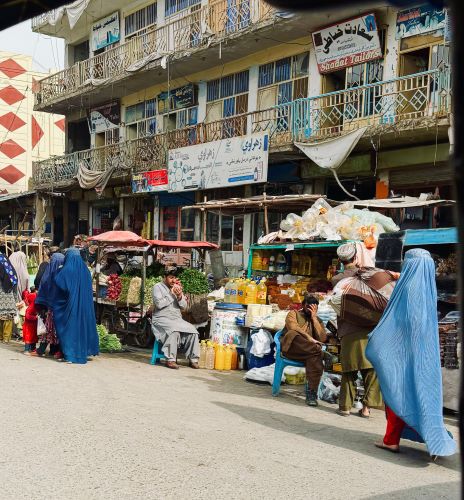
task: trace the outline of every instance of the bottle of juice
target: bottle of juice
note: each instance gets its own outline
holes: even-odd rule
[[[232,282],[230,290],[230,303],[238,303],[238,291],[237,280],[232,280]]]
[[[247,284],[247,281],[242,279],[239,284],[238,287],[238,303],[241,304],[245,304],[245,296]]]
[[[207,342],[206,359],[206,368],[210,370],[213,370],[215,365],[215,352],[214,345],[209,341]]]
[[[255,282],[254,281],[250,281],[247,285],[246,287],[245,304],[256,304],[257,298],[257,292],[258,288]]]
[[[229,345],[232,352],[231,368],[232,370],[236,370],[238,367],[238,355],[235,344]]]
[[[206,364],[207,348],[206,343],[203,339],[200,343],[200,350],[199,367],[202,369],[206,368]]]
[[[226,345],[225,348],[224,368],[224,370],[226,370],[228,371],[232,369],[232,350],[229,345]]]
[[[264,278],[260,280],[260,281],[257,288],[257,296],[256,303],[259,304],[266,304],[267,302],[267,287],[265,282],[266,282],[265,278]]]
[[[215,369],[220,371],[224,370],[225,358],[225,350],[223,345],[219,344],[217,348],[214,366]]]

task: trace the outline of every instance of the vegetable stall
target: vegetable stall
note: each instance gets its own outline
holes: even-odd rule
[[[94,298],[96,305],[97,323],[104,325],[108,331],[117,335],[123,343],[143,347],[149,347],[153,341],[151,326],[151,320],[147,314],[152,303],[152,287],[162,280],[164,267],[169,261],[169,251],[181,248],[198,252],[200,259],[204,259],[206,251],[216,249],[216,245],[205,242],[192,242],[153,240],[144,239],[133,233],[126,231],[108,231],[91,239],[98,245],[94,279]],[[179,275],[189,306],[185,313],[185,319],[197,325],[208,321],[206,296],[209,290],[206,276],[199,270],[191,268],[184,268]],[[121,267],[121,274],[111,274],[106,277],[102,271],[109,254],[114,256]]]

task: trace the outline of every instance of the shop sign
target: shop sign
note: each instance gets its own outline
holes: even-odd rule
[[[382,54],[375,15],[371,13],[363,16],[332,25],[312,34],[319,71],[321,73],[328,73],[376,59],[381,58]]]
[[[438,30],[444,30],[446,26],[446,9],[440,9],[428,4],[419,6],[398,12],[396,26],[396,39],[406,38],[411,36],[420,35]]]
[[[268,133],[260,133],[248,136],[236,137],[188,147],[181,148],[169,151],[168,168],[169,192],[178,192],[227,187],[256,183],[267,182],[269,138]]]
[[[119,13],[116,12],[98,21],[91,26],[91,38],[90,36],[92,50],[95,51],[103,48],[119,41],[120,39],[119,17]]]
[[[114,128],[119,127],[121,119],[120,105],[119,101],[114,101],[92,109],[90,115],[91,133],[102,133]]]
[[[147,193],[152,192],[167,191],[168,187],[168,171],[165,169],[158,170],[150,171],[136,174],[133,174],[131,184],[133,193]]]
[[[187,108],[193,106],[195,103],[195,93],[193,84],[189,84],[170,91],[163,92],[158,96],[159,104],[159,112],[162,113],[175,110]]]

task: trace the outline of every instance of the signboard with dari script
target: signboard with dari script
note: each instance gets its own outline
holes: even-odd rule
[[[133,174],[132,179],[132,193],[143,193],[154,192],[167,191],[168,187],[168,173],[166,169],[157,170]]]
[[[337,71],[344,68],[364,63],[372,60],[381,58],[382,54],[375,15],[371,13],[363,16],[332,25],[312,34],[318,67],[320,73],[327,73]]]
[[[237,186],[247,184],[267,182],[268,168],[269,137],[267,133],[257,133],[249,136],[235,137],[187,147],[170,150],[168,154],[168,176],[170,192],[179,192]]]

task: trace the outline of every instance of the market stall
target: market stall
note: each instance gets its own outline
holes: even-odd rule
[[[169,262],[169,249],[178,248],[188,248],[191,252],[196,251],[203,255],[204,251],[217,248],[217,246],[206,242],[185,242],[153,240],[146,240],[133,233],[125,231],[111,231],[92,238],[92,241],[98,245],[95,269],[92,270],[96,305],[97,322],[104,325],[109,331],[117,334],[124,343],[147,347],[153,342],[150,320],[147,313],[152,303],[151,295],[153,286],[162,280],[164,266]],[[184,269],[179,276],[188,299],[189,307],[185,313],[186,319],[197,325],[208,321],[206,298],[208,287],[207,279],[202,272],[196,269]],[[110,254],[120,266],[120,273],[104,275],[105,262]]]

